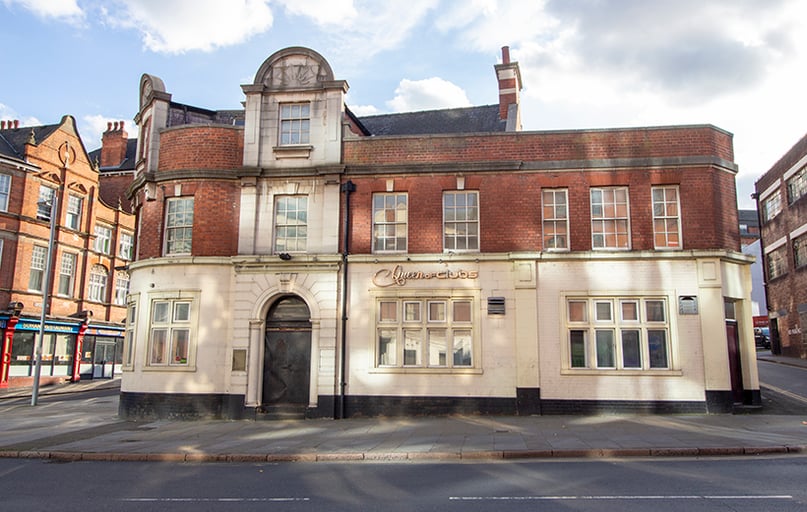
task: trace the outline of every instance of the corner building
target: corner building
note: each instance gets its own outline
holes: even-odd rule
[[[252,84],[241,86],[246,96],[244,111],[212,111],[175,103],[159,78],[144,74],[141,80],[138,163],[130,193],[138,218],[139,238],[131,278],[120,414],[130,417],[336,417],[464,413],[521,414],[620,412],[723,412],[760,402],[751,317],[751,258],[740,253],[731,134],[709,125],[541,132],[521,132],[519,101],[521,75],[506,46],[496,70],[500,103],[481,107],[358,117],[344,104],[347,82],[336,79],[324,57],[307,48],[288,48],[271,55],[260,67]]]

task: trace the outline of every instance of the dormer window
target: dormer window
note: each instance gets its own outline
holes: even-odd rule
[[[280,145],[290,145],[309,144],[310,122],[310,103],[294,103],[280,105]]]

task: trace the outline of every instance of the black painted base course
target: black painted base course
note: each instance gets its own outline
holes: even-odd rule
[[[577,415],[600,414],[669,414],[692,413],[732,413],[731,393],[726,391],[707,391],[705,401],[659,401],[565,400],[541,399],[539,388],[518,388],[515,397],[428,397],[362,396],[350,395],[345,397],[344,418],[387,416],[440,416],[456,414],[503,415]],[[141,393],[122,392],[120,396],[119,415],[124,419],[247,419],[256,417],[256,409],[244,405],[245,395]],[[305,418],[342,418],[339,396],[321,395],[318,400],[318,406],[305,411]],[[758,393],[750,393],[749,400],[760,399]]]

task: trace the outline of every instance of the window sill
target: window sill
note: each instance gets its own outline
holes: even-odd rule
[[[291,158],[309,158],[313,149],[313,145],[290,145],[286,146],[277,146],[273,147],[273,151],[276,158],[280,159]]]
[[[477,368],[451,368],[433,367],[429,368],[415,367],[379,367],[369,369],[368,373],[373,374],[404,374],[437,375],[480,375],[484,373],[483,369]]]
[[[147,366],[143,367],[143,371],[146,372],[154,371],[155,372],[196,372],[196,366],[177,366],[165,365],[163,366]]]
[[[683,371],[679,370],[661,369],[643,370],[645,369],[634,369],[630,370],[626,369],[591,369],[585,368],[575,369],[568,368],[560,370],[561,375],[570,376],[595,376],[599,377],[606,376],[657,377],[679,377],[683,376]]]

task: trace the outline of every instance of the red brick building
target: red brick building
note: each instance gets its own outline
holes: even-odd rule
[[[751,320],[749,256],[741,255],[732,135],[711,125],[521,132],[519,70],[506,48],[496,69],[500,103],[478,107],[358,117],[344,104],[347,82],[336,79],[327,61],[309,48],[287,48],[269,56],[247,86],[244,111],[212,111],[175,103],[159,78],[143,74],[140,87],[138,163],[131,192],[140,230],[129,303],[131,340],[125,355],[120,412],[125,416],[192,416],[237,417],[270,414],[339,417],[380,414],[479,413],[530,414],[609,412],[723,412],[760,402]]]
[[[797,358],[807,358],[807,334],[804,329],[807,324],[807,135],[800,140],[756,182],[756,196],[761,222],[761,242],[771,339],[771,348],[774,353]]]
[[[120,370],[129,277],[124,267],[132,257],[134,242],[134,216],[120,208],[118,204],[108,205],[102,199],[98,168],[91,162],[77,131],[73,117],[65,116],[59,124],[23,127],[13,120],[0,122],[0,300],[0,325],[4,333],[0,371],[0,386],[30,384],[34,371],[43,306],[46,310],[42,347],[41,375],[52,380],[110,376],[116,364]]]

